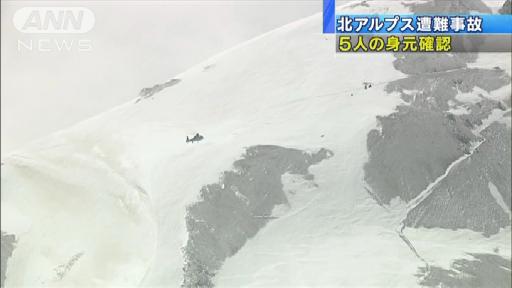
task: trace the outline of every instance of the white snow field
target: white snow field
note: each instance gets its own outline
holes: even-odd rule
[[[5,287],[75,287],[179,287],[183,281],[184,249],[188,236],[185,221],[186,207],[198,200],[201,187],[218,181],[221,171],[229,170],[248,146],[270,144],[310,151],[319,148],[330,149],[335,155],[310,168],[317,186],[288,174],[281,178],[291,205],[274,208],[275,219],[269,222],[234,255],[226,260],[214,279],[216,287],[418,287],[416,272],[423,262],[400,237],[397,232],[406,212],[406,204],[397,198],[387,207],[379,206],[365,189],[363,166],[368,159],[367,134],[378,125],[376,116],[391,114],[402,101],[398,93],[388,93],[383,90],[387,83],[406,76],[393,68],[394,55],[390,54],[351,54],[335,55],[333,36],[321,34],[322,15],[315,15],[270,32],[221,54],[173,78],[182,80],[146,98],[133,101],[53,135],[4,157],[2,169],[1,219],[3,232],[16,235],[17,243],[8,263]],[[471,230],[421,229],[406,228],[405,232],[422,257],[445,268],[454,257],[466,257],[465,252],[491,252],[498,245],[502,255],[510,255],[510,228],[489,239]],[[381,11],[374,6],[355,6],[353,2],[337,9],[361,13]],[[408,10],[398,1],[385,3],[388,11],[401,12]],[[185,137],[197,132],[205,136],[203,142],[186,144]],[[362,89],[365,81],[375,83],[371,89]],[[495,61],[510,61],[496,56]]]

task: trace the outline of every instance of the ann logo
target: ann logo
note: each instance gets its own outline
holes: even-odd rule
[[[20,32],[27,33],[83,33],[87,32],[93,28],[95,19],[94,15],[91,10],[81,7],[25,7],[17,11],[14,16],[13,21],[15,26]]]

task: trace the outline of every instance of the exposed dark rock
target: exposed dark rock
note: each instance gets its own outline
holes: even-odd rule
[[[477,149],[474,153],[451,170],[447,176],[434,187],[432,193],[414,209],[410,211],[405,222],[407,226],[432,228],[437,227],[449,229],[469,229],[480,232],[487,236],[497,233],[499,229],[510,225],[509,214],[505,212],[503,208],[510,210],[511,196],[511,185],[510,181],[511,169],[511,141],[510,136],[511,130],[504,124],[494,123],[482,132],[486,140]],[[504,202],[509,207],[501,207],[490,191],[489,183],[495,186]]]
[[[170,87],[177,84],[182,80],[175,78],[161,84],[157,84],[152,87],[142,88],[138,95],[142,98],[146,98],[150,97],[166,88]]]
[[[212,279],[226,258],[233,255],[270,220],[276,218],[271,215],[275,205],[288,204],[281,180],[281,176],[286,173],[299,174],[312,181],[314,176],[307,171],[309,167],[331,156],[332,152],[324,149],[312,154],[295,149],[266,145],[261,145],[248,148],[243,158],[235,162],[233,170],[224,172],[219,183],[205,185],[200,192],[200,200],[196,203],[187,208],[186,225],[189,232],[189,238],[184,251],[185,259],[183,287],[213,287]]]
[[[478,135],[475,129],[483,125],[485,120],[496,109],[504,111],[508,108],[510,100],[500,101],[488,98],[484,94],[510,84],[511,80],[503,69],[469,69],[466,64],[475,60],[478,54],[462,53],[424,54],[404,53],[395,55],[394,67],[410,76],[389,83],[386,88],[388,93],[398,92],[407,104],[398,106],[396,112],[384,117],[378,117],[379,127],[368,134],[367,143],[369,159],[365,166],[365,179],[369,186],[368,192],[382,204],[389,204],[390,200],[396,197],[408,202],[416,197],[433,182],[445,173],[453,162],[469,155],[467,160],[460,163],[435,187],[433,192],[410,212],[405,225],[417,227],[467,228],[482,232],[486,235],[497,233],[501,227],[510,225],[510,218],[489,192],[489,182],[496,186],[505,202],[510,203],[511,188],[510,184],[510,129],[504,124],[495,123]],[[410,5],[413,12],[461,12],[477,11],[489,13],[490,9],[479,0],[461,1],[434,1]],[[465,102],[456,97],[462,93],[474,93],[477,101]],[[452,114],[450,109],[460,106],[467,110],[467,114]],[[481,141],[485,141],[476,152],[471,149]],[[486,91],[481,93],[475,92],[475,87]]]
[[[500,9],[499,12],[501,14],[512,14],[512,4],[511,0],[507,0]]]
[[[451,269],[446,269],[432,265],[428,269],[423,267],[419,269],[418,277],[421,277],[420,284],[427,287],[445,287],[456,288],[460,287],[489,288],[509,288],[511,285],[511,260],[492,254],[470,254],[475,260],[462,259],[458,259],[453,262]]]
[[[8,234],[7,234],[2,231],[1,234],[1,258],[0,256],[1,262],[0,285],[0,287],[4,287],[4,283],[6,278],[6,273],[7,269],[8,261],[12,254],[15,248],[15,246],[16,240],[14,235]]]

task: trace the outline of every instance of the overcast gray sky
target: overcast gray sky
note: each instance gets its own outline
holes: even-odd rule
[[[164,82],[187,68],[239,43],[285,24],[321,11],[321,0],[305,1],[262,1],[68,1],[64,2],[32,1],[1,1],[1,134],[2,154],[12,151],[29,142],[71,125],[136,97],[141,88]],[[89,33],[70,35],[55,35],[25,34],[15,29],[12,18],[17,9],[28,6],[79,6],[89,8],[95,14],[95,26]],[[36,45],[41,41],[56,40],[65,40],[75,45],[81,40],[89,40],[92,46],[91,51],[79,51],[73,48],[69,51],[59,51],[54,46],[51,52],[32,51],[18,48],[18,40]]]

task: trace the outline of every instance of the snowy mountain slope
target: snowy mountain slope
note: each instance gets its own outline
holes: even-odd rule
[[[511,0],[507,0],[500,9],[499,12],[499,13],[504,14],[508,14],[512,13],[512,4]]]
[[[485,128],[499,125],[510,133],[510,55],[461,55],[421,56],[382,54],[334,54],[332,37],[320,34],[320,14],[282,27],[234,48],[165,82],[143,90],[138,99],[42,140],[3,159],[2,174],[2,231],[15,236],[14,251],[6,261],[5,286],[104,286],[197,287],[213,285],[220,287],[305,287],[413,287],[421,284],[417,274],[426,266],[425,279],[434,280],[457,259],[473,259],[469,253],[491,254],[510,262],[510,217],[485,236],[472,226],[427,222],[415,226],[406,223],[416,215],[411,208],[422,209],[432,219],[452,218],[437,213],[438,206],[426,205],[446,191],[438,183],[454,181],[447,172],[460,170],[457,160],[475,152],[474,145],[485,139]],[[338,8],[357,13],[418,10],[416,2],[388,2],[384,8],[378,1],[354,2]],[[441,202],[445,211],[462,206],[479,219],[478,208],[494,207],[498,216],[505,212],[489,191],[476,189],[470,193],[488,193],[485,203],[467,201]],[[492,175],[494,184],[506,205],[511,193],[502,187],[507,175]],[[206,137],[200,143],[187,144],[184,137],[199,132]],[[448,116],[448,110],[463,107],[470,114]],[[510,142],[496,141],[509,149],[495,157],[510,158]],[[404,172],[381,178],[377,176],[394,170],[398,164]],[[473,80],[458,86],[453,83],[461,77]],[[470,1],[469,8],[481,7],[480,1]],[[362,82],[373,82],[372,88],[364,90]],[[395,181],[406,188],[390,189]],[[492,222],[495,218],[484,216],[482,223]],[[312,162],[319,151],[329,152]],[[435,144],[417,147],[432,140]],[[459,97],[464,93],[474,100]]]

